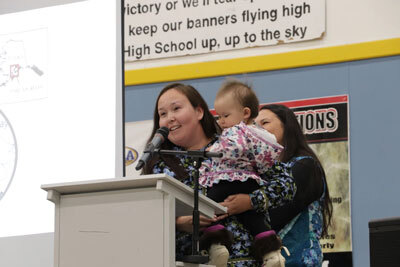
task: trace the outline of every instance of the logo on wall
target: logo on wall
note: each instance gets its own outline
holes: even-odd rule
[[[14,132],[12,127],[9,121],[3,112],[0,110],[0,164],[0,200],[3,198],[9,188],[15,173],[17,162],[17,144]]]
[[[128,166],[134,163],[138,158],[138,152],[134,149],[130,147],[125,147],[125,166]]]

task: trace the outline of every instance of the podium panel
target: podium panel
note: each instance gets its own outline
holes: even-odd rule
[[[206,265],[197,265],[175,262],[175,216],[180,215],[191,215],[193,204],[193,190],[176,180],[163,174],[141,176],[137,178],[123,179],[111,179],[52,185],[43,185],[42,188],[48,192],[48,199],[55,203],[55,262],[54,267],[101,267],[150,266],[154,267],[187,266],[208,266]],[[223,213],[227,209],[203,196],[199,196],[199,210],[201,214],[211,217],[216,213]]]
[[[163,235],[164,231],[163,226],[164,216],[163,194],[154,190],[127,190],[123,192],[113,192],[81,194],[77,196],[69,195],[61,197],[60,212],[60,261],[59,266],[74,266],[78,267],[91,266],[107,267],[111,266],[122,267],[128,262],[133,266],[163,266],[164,257],[163,252]]]

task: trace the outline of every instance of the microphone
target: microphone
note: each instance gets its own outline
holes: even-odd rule
[[[169,129],[166,127],[160,127],[156,132],[153,138],[150,143],[148,143],[144,150],[145,151],[142,156],[138,162],[137,166],[135,168],[136,170],[140,170],[150,159],[154,150],[159,148],[163,142],[164,142],[167,137],[169,133]]]

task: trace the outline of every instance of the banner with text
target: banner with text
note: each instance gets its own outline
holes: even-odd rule
[[[274,0],[268,1],[260,0],[127,0],[124,7],[125,23],[125,61],[132,61],[197,54],[236,49],[280,44],[321,38],[325,31],[325,0]]]

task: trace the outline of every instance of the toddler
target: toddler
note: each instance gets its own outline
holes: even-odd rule
[[[224,153],[222,158],[213,158],[210,163],[203,163],[200,169],[200,175],[199,182],[202,186],[207,187],[207,196],[217,202],[222,202],[230,195],[242,193],[249,194],[264,184],[263,179],[259,176],[267,171],[278,159],[283,147],[277,143],[275,136],[254,124],[254,119],[258,114],[259,102],[254,92],[249,86],[238,81],[233,80],[225,83],[218,91],[214,105],[218,118],[218,123],[223,130],[219,139],[210,147],[208,151]],[[280,253],[282,246],[281,240],[266,222],[267,215],[250,210],[237,215],[238,219],[249,231],[254,238],[252,253],[256,259],[264,262],[263,266],[269,267],[276,266],[284,266],[284,259]],[[209,251],[210,263],[218,267],[227,265],[229,254],[228,250],[231,240],[231,235],[222,224],[216,224],[205,229],[200,240],[200,247]]]

